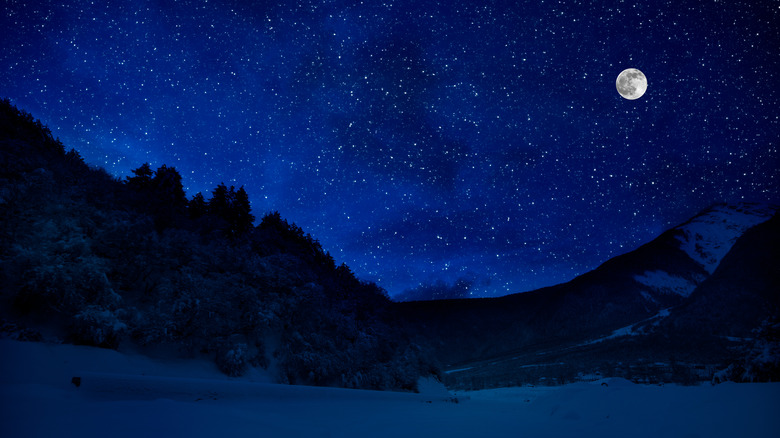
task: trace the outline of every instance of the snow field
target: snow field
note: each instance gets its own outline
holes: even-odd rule
[[[633,278],[638,282],[652,288],[658,292],[676,294],[685,297],[689,297],[696,288],[698,283],[703,282],[703,277],[697,278],[697,282],[691,281],[684,278],[671,275],[663,271],[646,271],[641,275],[637,275]],[[648,301],[654,301],[650,297]],[[648,299],[647,295],[645,298]]]
[[[199,436],[264,437],[563,437],[567,436],[592,437],[775,437],[780,429],[780,384],[728,384],[694,387],[636,385],[619,378],[557,387],[510,388],[450,394],[432,382],[424,382],[422,394],[412,394],[276,385],[261,381],[268,376],[234,379],[221,376],[209,362],[152,361],[146,357],[84,347],[0,341],[0,437],[78,436],[82,437]],[[79,388],[70,382],[73,376],[83,377]],[[460,402],[449,401],[452,395]]]

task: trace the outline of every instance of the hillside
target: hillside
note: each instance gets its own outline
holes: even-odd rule
[[[383,289],[357,279],[346,265],[339,266],[314,238],[276,213],[266,214],[255,227],[247,192],[220,184],[208,200],[199,195],[187,200],[177,170],[164,165],[155,170],[142,163],[126,181],[117,180],[101,169],[88,167],[75,150],[68,151],[41,122],[3,100],[0,104],[0,310],[3,337],[91,345],[114,349],[139,349],[149,355],[211,358],[226,375],[239,376],[254,368],[265,368],[278,382],[377,389],[414,390],[420,375],[435,372],[435,367],[394,312]]]
[[[779,220],[776,206],[752,204],[731,205],[717,204],[634,251],[609,260],[600,267],[565,284],[530,292],[493,299],[399,303],[397,307],[429,337],[445,367],[447,383],[454,388],[476,388],[538,383],[561,383],[596,376],[620,376],[639,381],[670,381],[684,383],[712,379],[718,371],[728,368],[740,370],[731,380],[777,380],[780,357],[777,328],[780,321]],[[748,356],[763,363],[745,363]]]

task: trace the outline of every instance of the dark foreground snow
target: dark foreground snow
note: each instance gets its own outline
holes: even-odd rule
[[[244,379],[229,379],[219,374],[209,362],[156,362],[144,357],[84,347],[0,341],[0,437],[48,437],[52,436],[105,437],[169,436],[292,437],[507,437],[780,437],[780,384],[728,384],[693,387],[635,385],[620,378],[553,388],[510,388],[449,395],[435,384],[426,384],[421,394],[408,394],[278,385],[268,383],[265,375],[257,374]],[[79,388],[70,382],[76,376],[82,378]]]

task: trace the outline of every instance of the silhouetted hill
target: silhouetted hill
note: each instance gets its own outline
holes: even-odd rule
[[[0,104],[0,311],[3,335],[31,340],[63,341],[112,348],[130,344],[149,353],[164,350],[184,356],[210,355],[227,375],[240,375],[251,367],[266,367],[282,382],[383,389],[414,389],[418,376],[435,372],[435,368],[395,313],[383,289],[357,279],[346,265],[339,266],[314,238],[276,213],[266,214],[256,227],[245,189],[218,185],[208,200],[199,195],[187,200],[177,170],[164,165],[155,170],[143,163],[123,182],[99,168],[90,168],[73,149],[69,153],[42,123],[4,100]]]

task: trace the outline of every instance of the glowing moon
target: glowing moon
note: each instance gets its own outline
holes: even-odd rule
[[[630,68],[622,71],[619,75],[616,81],[616,87],[619,94],[626,99],[633,100],[640,98],[644,94],[647,89],[648,84],[646,76],[639,70],[634,68]]]

